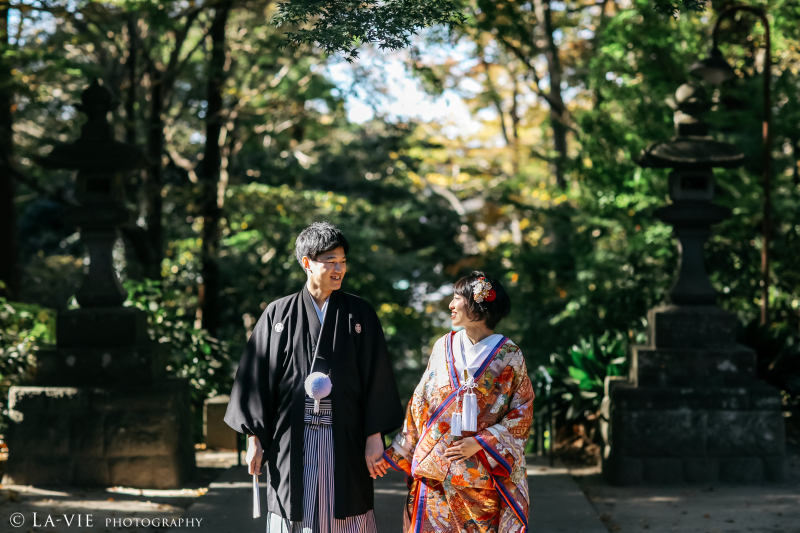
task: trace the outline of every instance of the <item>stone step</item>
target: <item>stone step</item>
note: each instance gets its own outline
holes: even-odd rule
[[[741,484],[780,483],[786,481],[787,471],[787,458],[783,455],[767,457],[748,456],[742,457],[644,457],[619,456],[613,454],[603,463],[603,472],[607,481],[614,486],[627,486],[641,483],[664,484],[701,484],[716,483]]]

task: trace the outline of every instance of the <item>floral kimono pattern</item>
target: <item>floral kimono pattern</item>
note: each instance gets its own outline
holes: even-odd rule
[[[526,533],[529,501],[524,449],[532,419],[534,393],[520,349],[504,336],[474,375],[478,405],[478,432],[462,431],[462,437],[452,437],[450,430],[451,417],[459,408],[458,396],[463,395],[463,382],[453,363],[452,332],[437,340],[426,370],[409,403],[403,428],[383,455],[393,468],[405,473],[409,488],[404,529],[405,533]],[[473,436],[483,449],[464,461],[450,462],[443,454],[451,443]]]

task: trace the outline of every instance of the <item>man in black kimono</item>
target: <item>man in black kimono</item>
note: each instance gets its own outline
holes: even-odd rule
[[[373,479],[385,474],[383,435],[401,427],[404,417],[381,324],[372,306],[363,299],[339,290],[346,272],[347,240],[337,228],[327,223],[314,223],[297,237],[295,255],[309,277],[303,290],[270,303],[259,319],[249,339],[238,368],[224,421],[235,430],[248,435],[248,466],[250,474],[259,473],[266,462],[267,485],[268,533],[350,533],[374,532],[373,499]],[[332,387],[329,396],[322,399],[317,413],[304,388],[306,377],[314,371],[329,375]]]

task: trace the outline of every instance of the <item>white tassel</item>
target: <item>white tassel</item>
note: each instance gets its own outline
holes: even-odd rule
[[[451,436],[462,436],[462,414],[459,412],[457,412],[452,415],[451,422]]]
[[[463,402],[462,417],[462,431],[477,431],[477,398],[475,394],[471,392],[464,394],[462,402]]]
[[[319,411],[320,407],[320,399],[315,399],[314,404],[314,412],[316,415]]]

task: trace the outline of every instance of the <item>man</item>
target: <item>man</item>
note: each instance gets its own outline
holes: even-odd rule
[[[363,299],[340,291],[346,271],[347,240],[337,228],[325,222],[312,224],[297,237],[295,255],[308,276],[304,290],[270,303],[262,314],[246,346],[238,368],[224,421],[235,430],[249,435],[247,457],[249,474],[260,473],[266,462],[268,522],[267,533],[374,533],[376,529],[373,511],[373,479],[385,474],[383,435],[400,427],[404,417],[381,325],[373,307]],[[317,413],[304,387],[307,376],[316,371],[330,377],[331,393],[322,399]]]

